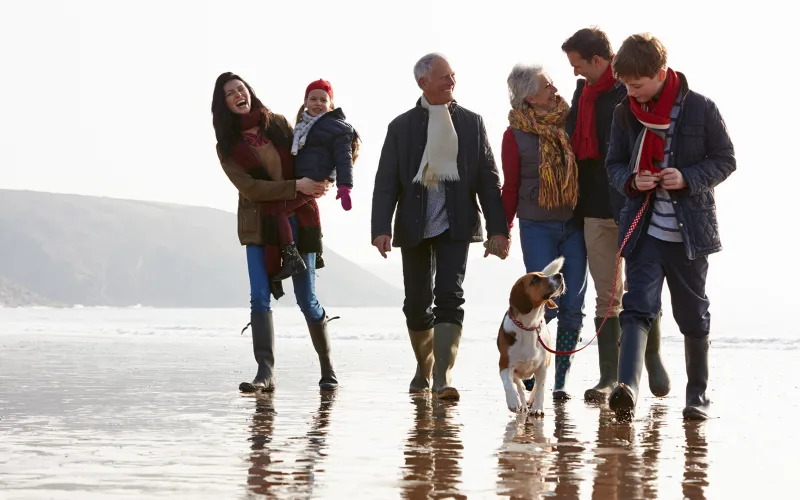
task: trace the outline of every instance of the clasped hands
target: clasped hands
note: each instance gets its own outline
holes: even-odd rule
[[[640,171],[634,178],[634,187],[639,191],[649,191],[659,186],[667,190],[678,190],[687,187],[686,182],[680,170],[673,168],[666,168],[657,173],[653,173],[648,171]]]
[[[483,244],[485,249],[484,258],[488,257],[490,254],[498,257],[502,260],[505,260],[508,256],[510,252],[510,237],[503,235],[492,235]]]

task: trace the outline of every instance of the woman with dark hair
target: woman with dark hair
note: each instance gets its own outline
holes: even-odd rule
[[[213,124],[217,141],[216,150],[223,170],[239,192],[238,215],[238,235],[240,244],[245,245],[251,292],[251,325],[254,354],[259,369],[253,381],[240,383],[241,392],[274,391],[274,332],[271,307],[271,295],[278,299],[284,294],[280,280],[274,280],[282,270],[281,261],[291,260],[291,256],[281,255],[274,205],[283,203],[282,209],[289,207],[289,223],[304,270],[291,275],[296,300],[306,319],[313,345],[319,357],[321,371],[320,388],[324,390],[336,389],[338,383],[330,355],[330,341],[327,329],[328,318],[315,293],[315,270],[323,267],[320,219],[316,198],[325,194],[329,186],[327,182],[317,182],[307,178],[295,179],[290,151],[294,132],[284,116],[273,113],[261,103],[250,86],[240,76],[227,72],[219,76],[215,84],[212,103]]]

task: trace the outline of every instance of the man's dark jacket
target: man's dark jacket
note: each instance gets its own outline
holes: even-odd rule
[[[688,187],[669,191],[688,259],[693,259],[717,252],[722,249],[716,213],[714,188],[736,170],[734,149],[725,124],[715,103],[706,97],[690,90],[684,74],[678,73],[681,83],[682,109],[676,120],[672,144],[668,156],[665,160],[666,166],[678,169],[682,174]],[[606,162],[610,180],[615,187],[628,198],[620,216],[619,240],[620,245],[645,199],[645,193],[630,189],[632,149],[643,126],[636,118],[630,108],[630,101],[626,100],[616,108],[612,126],[611,143]],[[629,257],[639,237],[648,225],[655,195],[653,192],[649,206],[623,251],[623,256]]]
[[[421,98],[415,107],[397,117],[389,124],[376,175],[372,203],[371,231],[373,240],[380,235],[393,235],[392,245],[396,247],[412,247],[418,245],[423,238],[426,218],[427,190],[412,180],[418,172],[427,140],[428,112],[421,104]],[[509,230],[502,205],[499,176],[482,118],[453,101],[449,108],[458,138],[458,151],[457,164],[459,180],[455,182],[444,182],[450,236],[453,241],[480,242],[484,239],[480,218],[481,207],[485,214],[488,235],[509,235]],[[392,218],[394,214],[394,231],[392,231]]]
[[[612,89],[599,95],[595,105],[596,134],[598,141],[599,159],[586,159],[578,161],[579,183],[579,196],[576,212],[576,216],[603,219],[614,219],[618,224],[620,211],[625,203],[625,197],[614,187],[610,184],[605,166],[605,161],[610,140],[611,128],[615,107],[627,97],[625,86],[618,81]],[[567,134],[571,137],[576,129],[579,107],[579,102],[586,80],[579,78],[572,100],[571,108],[565,126]]]

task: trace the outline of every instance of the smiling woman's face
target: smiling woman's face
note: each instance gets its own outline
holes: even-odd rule
[[[225,99],[226,104],[229,110],[236,114],[245,114],[249,112],[251,108],[251,97],[247,88],[240,80],[235,79],[228,82],[224,85]]]

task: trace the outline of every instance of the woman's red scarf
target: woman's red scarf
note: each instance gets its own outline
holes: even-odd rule
[[[298,193],[297,197],[303,197],[307,201],[294,209],[298,232],[297,245],[299,253],[317,253],[316,269],[322,268],[324,264],[321,258],[322,246],[321,222],[317,203],[314,198]],[[247,135],[233,147],[231,155],[233,160],[255,179],[262,180],[271,180],[265,167],[250,147],[260,147],[269,142],[269,138]],[[260,210],[266,270],[269,277],[277,273],[281,266],[280,247],[276,217],[269,214],[267,210]],[[283,179],[295,179],[293,157],[290,152],[290,146],[280,146],[274,144],[280,157]],[[240,115],[241,119],[240,131],[245,131],[266,123],[268,110],[253,110],[246,115]],[[272,295],[277,299],[284,295],[281,283],[272,281],[270,287]],[[266,205],[278,203],[285,204],[281,200],[259,202]]]
[[[572,148],[577,160],[600,159],[598,140],[596,133],[596,101],[601,94],[610,91],[617,81],[613,76],[611,63],[608,67],[599,80],[593,85],[586,83],[583,87],[578,106],[578,114],[576,128],[571,137]]]
[[[652,100],[645,103],[640,103],[633,97],[629,97],[631,110],[635,116],[646,128],[637,157],[635,172],[648,171],[657,174],[661,169],[656,164],[663,162],[665,145],[663,137],[654,131],[659,130],[669,130],[671,110],[674,106],[680,90],[680,80],[676,72],[668,68],[665,82],[656,102]]]

